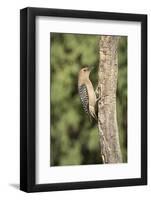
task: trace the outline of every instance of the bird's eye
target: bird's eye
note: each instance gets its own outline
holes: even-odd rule
[[[84,73],[85,72],[88,70],[84,69]]]

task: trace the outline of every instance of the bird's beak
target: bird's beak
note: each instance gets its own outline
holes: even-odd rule
[[[93,67],[89,67],[90,72],[95,68]]]

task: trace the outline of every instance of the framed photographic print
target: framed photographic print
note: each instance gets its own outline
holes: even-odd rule
[[[140,14],[110,13],[103,12],[68,10],[40,8],[26,8],[21,10],[20,15],[20,128],[20,189],[27,192],[33,192],[78,189],[141,185],[147,185],[147,16]]]

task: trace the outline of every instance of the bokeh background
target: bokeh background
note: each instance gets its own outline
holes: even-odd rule
[[[86,65],[95,67],[90,76],[94,86],[96,89],[98,76],[97,73],[99,61],[99,42],[100,36],[96,35],[73,34],[63,33],[50,33],[50,54],[51,58],[50,65],[51,82],[50,93],[51,115],[50,146],[50,165],[53,166],[74,165],[91,164],[101,164],[100,150],[99,145],[99,138],[97,126],[96,122],[91,122],[83,110],[78,93],[78,73],[81,68]],[[119,68],[118,77],[117,100],[117,116],[121,149],[123,157],[123,162],[127,162],[127,36],[121,36],[119,41],[118,56]]]

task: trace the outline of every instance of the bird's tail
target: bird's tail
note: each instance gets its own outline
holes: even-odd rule
[[[95,109],[94,107],[90,107],[89,111],[90,113],[90,118],[92,116],[97,122],[98,118],[96,114]]]

